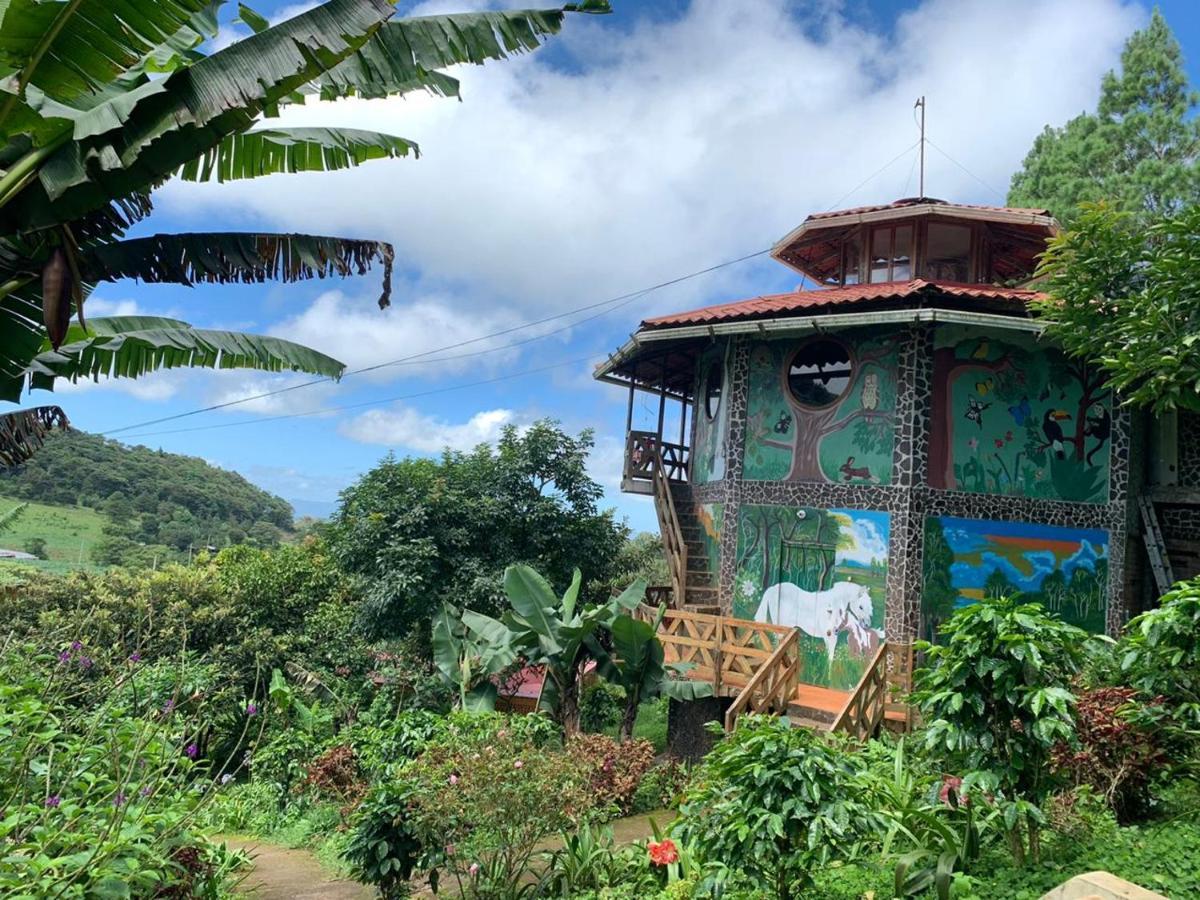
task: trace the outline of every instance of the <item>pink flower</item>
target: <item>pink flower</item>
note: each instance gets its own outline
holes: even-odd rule
[[[445,847],[445,851],[446,855],[452,857],[455,853],[455,849],[456,849],[454,844],[447,844]]]
[[[967,441],[967,445],[969,449],[973,450],[977,449],[979,443],[977,438],[972,437]]]
[[[472,863],[469,867],[468,871],[471,877],[475,877],[478,873],[480,869],[479,863]]]
[[[514,764],[514,769],[522,769],[524,764],[522,760],[517,760]]]
[[[449,778],[449,783],[452,785],[456,785],[459,779],[457,775],[452,773]]]
[[[955,807],[962,805],[968,805],[969,801],[961,796],[962,777],[945,775],[939,793],[939,798],[945,805]]]

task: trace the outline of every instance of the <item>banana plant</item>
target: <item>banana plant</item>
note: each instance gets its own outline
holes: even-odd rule
[[[496,678],[518,661],[518,654],[513,644],[513,636],[505,626],[491,618],[468,610],[461,611],[449,604],[444,604],[433,619],[432,642],[435,667],[443,681],[458,691],[460,708],[480,713],[494,710],[497,697]]]
[[[657,633],[666,609],[660,607],[653,624],[634,618],[626,613],[619,614],[607,627],[611,637],[611,651],[598,642],[593,649],[598,662],[598,671],[604,679],[625,689],[626,703],[620,726],[619,737],[622,742],[631,739],[640,704],[665,696],[684,702],[712,696],[714,687],[709,683],[676,677],[686,671],[687,665],[665,664],[663,647]],[[640,602],[645,590],[645,582],[639,579],[628,591],[636,591]]]

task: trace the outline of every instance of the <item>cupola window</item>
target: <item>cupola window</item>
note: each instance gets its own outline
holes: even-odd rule
[[[869,279],[871,283],[879,283],[895,281],[909,281],[912,277],[912,225],[903,225],[879,227],[872,230],[871,241]]]
[[[705,380],[705,402],[704,406],[707,419],[711,421],[715,418],[719,409],[722,392],[723,370],[721,363],[715,361],[708,369]]]
[[[967,283],[970,279],[970,265],[971,231],[969,227],[938,222],[929,222],[927,229],[927,235],[925,245],[925,277],[931,280]]]

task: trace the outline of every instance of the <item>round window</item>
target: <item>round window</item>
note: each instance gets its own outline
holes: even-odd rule
[[[715,361],[707,371],[705,382],[705,413],[709,420],[714,419],[719,408],[722,390],[723,370],[721,363]]]
[[[795,401],[803,406],[820,408],[829,406],[838,401],[846,392],[850,385],[853,368],[848,350],[840,342],[827,338],[819,338],[803,345],[792,358],[787,374],[788,387]]]

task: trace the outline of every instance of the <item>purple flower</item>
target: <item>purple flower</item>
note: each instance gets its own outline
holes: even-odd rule
[[[162,709],[163,713],[168,714],[174,710],[175,706],[175,702],[173,699],[169,699],[164,705]]]
[[[146,798],[150,797],[154,790],[148,785],[142,787],[139,792],[142,797]]]
[[[126,802],[127,798],[124,792],[118,791],[113,798],[113,806],[118,807],[123,806]]]
[[[58,794],[47,796],[44,804],[46,808],[58,808],[61,802],[61,798]]]
[[[71,656],[70,651],[64,650],[58,655],[58,659],[60,663],[65,663],[69,661]]]
[[[90,669],[93,665],[93,660],[87,656],[81,656],[78,660],[78,665],[85,670]]]
[[[81,650],[83,645],[80,641],[76,640],[71,643],[70,648],[73,651],[77,651]]]
[[[135,651],[128,657],[128,661],[132,663],[140,662],[142,658],[140,652]]]
[[[184,752],[190,759],[195,759],[198,754],[198,745],[195,743],[191,743],[186,748]]]
[[[258,711],[257,705],[253,702],[249,702],[246,707],[246,714],[249,716],[253,716],[257,715]]]

